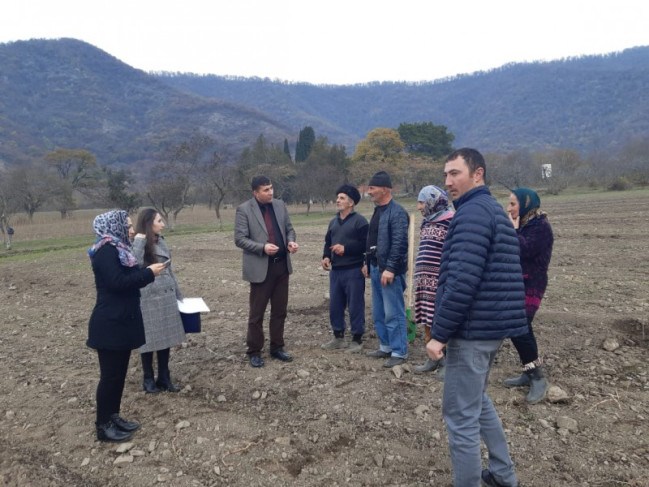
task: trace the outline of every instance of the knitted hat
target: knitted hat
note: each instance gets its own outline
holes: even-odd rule
[[[361,196],[357,188],[349,184],[344,184],[336,190],[336,195],[342,193],[347,195],[353,200],[355,205],[359,203]]]
[[[392,188],[390,177],[388,173],[384,171],[379,171],[373,175],[369,182],[368,186],[383,187]]]

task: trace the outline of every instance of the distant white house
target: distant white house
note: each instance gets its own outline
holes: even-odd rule
[[[550,164],[542,164],[542,179],[547,179],[551,178],[552,174],[552,165]]]

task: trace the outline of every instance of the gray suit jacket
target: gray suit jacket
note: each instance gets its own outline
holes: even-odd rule
[[[234,235],[236,246],[243,250],[243,263],[242,267],[243,279],[252,283],[259,283],[265,280],[268,268],[268,255],[264,253],[264,247],[269,238],[264,219],[257,201],[254,197],[238,206],[236,213]],[[281,200],[272,199],[272,203],[274,212],[285,244],[296,241],[296,236],[285,205]],[[287,264],[289,273],[293,273],[290,256],[287,250]]]

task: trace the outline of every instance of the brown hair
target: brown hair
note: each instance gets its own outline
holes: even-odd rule
[[[146,242],[144,252],[144,265],[148,266],[155,263],[155,258],[154,247],[159,237],[153,232],[152,225],[155,218],[158,213],[154,208],[146,208],[139,211],[135,232],[146,236]]]

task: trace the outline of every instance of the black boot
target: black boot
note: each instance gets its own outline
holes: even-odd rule
[[[126,432],[134,432],[140,428],[140,423],[135,421],[128,421],[120,417],[118,413],[114,413],[116,414],[111,415],[111,420],[117,427],[119,429]]]
[[[169,370],[165,370],[167,371],[160,372],[157,380],[155,384],[159,389],[164,390],[170,392],[176,393],[180,391],[180,389],[172,383]]]
[[[156,382],[153,377],[145,377],[143,381],[143,390],[147,393],[160,393],[161,389],[156,385]]]
[[[117,426],[111,419],[107,422],[102,424],[96,424],[96,428],[97,440],[105,442],[120,442],[127,441],[131,439],[133,434],[130,432],[124,431]]]
[[[161,389],[157,387],[154,379],[153,366],[153,352],[146,352],[141,354],[141,358],[143,370],[143,390],[147,393],[157,393],[161,392]]]

